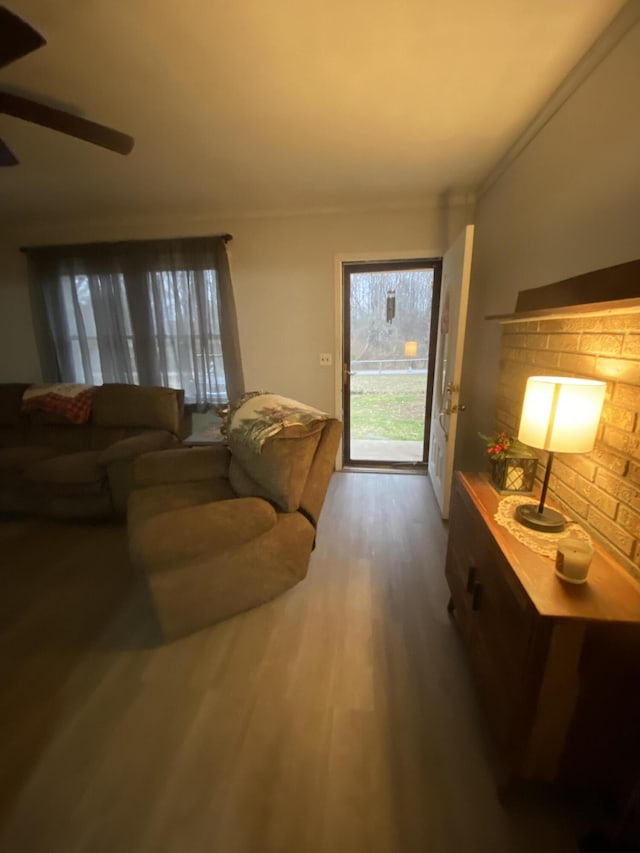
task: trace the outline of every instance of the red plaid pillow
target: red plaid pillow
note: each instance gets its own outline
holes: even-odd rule
[[[21,408],[23,412],[41,411],[59,415],[74,424],[84,424],[90,419],[94,387],[82,385],[59,385],[33,387],[24,392]]]

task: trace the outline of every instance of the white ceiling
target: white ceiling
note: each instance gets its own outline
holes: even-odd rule
[[[16,220],[164,212],[243,214],[417,203],[436,194],[475,189],[623,5],[622,0],[361,0],[38,0],[2,0],[46,37],[48,45],[0,71],[0,85],[130,133],[137,143],[127,158],[7,116],[0,116],[0,135],[20,160],[19,166],[0,170],[0,213]]]

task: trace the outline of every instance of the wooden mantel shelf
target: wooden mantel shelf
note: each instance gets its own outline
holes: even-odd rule
[[[485,316],[485,320],[494,320],[504,324],[546,319],[561,319],[584,316],[603,316],[617,314],[633,313],[640,311],[640,297],[605,302],[601,302],[525,311],[521,311],[508,314],[494,314]]]
[[[640,259],[586,273],[545,286],[519,291],[514,313],[489,315],[485,319],[508,323],[540,319],[558,319],[588,315],[592,316],[627,313],[640,310]]]

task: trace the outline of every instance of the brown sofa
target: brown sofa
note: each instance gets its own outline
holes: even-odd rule
[[[136,489],[129,498],[128,523],[130,556],[147,584],[164,639],[172,640],[256,606],[287,590],[305,577],[315,539],[317,523],[331,477],[342,430],[341,422],[330,418],[312,427],[288,427],[268,441],[261,452],[253,453],[239,447],[219,445],[154,452],[138,458],[135,465]]]
[[[72,424],[58,414],[39,411],[24,413],[21,403],[24,392],[29,386],[23,383],[0,384],[0,511],[33,513],[65,518],[97,518],[125,512],[133,481],[133,462],[139,454],[178,445],[189,428],[184,413],[184,395],[182,390],[121,384],[105,384],[96,388],[93,395],[91,417],[86,424]]]

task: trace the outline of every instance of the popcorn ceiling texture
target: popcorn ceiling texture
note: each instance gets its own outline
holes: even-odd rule
[[[563,375],[605,380],[607,384],[606,398],[595,447],[590,454],[555,454],[548,495],[572,518],[577,521],[618,560],[631,575],[640,581],[640,311],[632,313],[595,317],[584,315],[560,319],[530,320],[504,325],[503,330],[500,378],[497,403],[497,427],[513,435],[517,434],[523,397],[527,378],[532,375]],[[541,481],[546,463],[547,453],[535,451],[540,458],[536,479]]]

